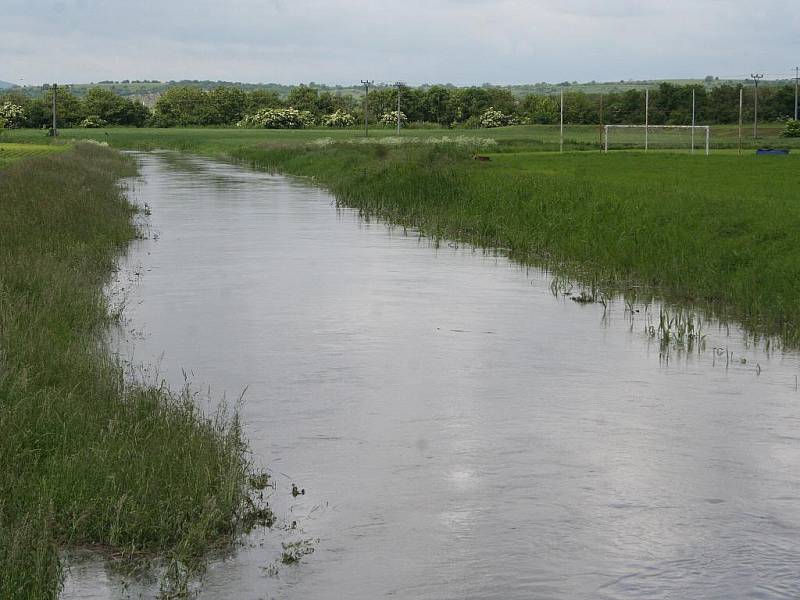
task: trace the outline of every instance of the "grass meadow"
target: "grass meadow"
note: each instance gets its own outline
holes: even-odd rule
[[[19,160],[26,158],[41,156],[64,150],[69,147],[64,145],[24,143],[4,143],[0,142],[0,170]]]
[[[248,467],[238,421],[235,413],[201,414],[192,394],[129,381],[121,364],[109,353],[105,340],[117,317],[102,289],[113,273],[116,259],[138,232],[131,221],[135,211],[118,185],[119,178],[136,172],[133,162],[115,151],[92,144],[79,144],[64,151],[23,158],[0,170],[0,432],[0,598],[57,598],[62,576],[61,550],[70,547],[89,547],[119,558],[138,559],[159,553],[167,565],[166,589],[179,589],[208,547],[231,542],[243,515]]]
[[[39,130],[5,130],[0,141],[9,143],[62,144],[73,140],[90,139],[106,142],[117,148],[148,150],[166,148],[209,155],[223,155],[241,146],[258,144],[291,145],[308,143],[323,139],[336,141],[363,140],[364,132],[362,128],[333,129],[275,130],[236,128],[107,128],[103,129],[62,129],[56,141]],[[416,140],[426,140],[445,137],[474,138],[490,138],[499,142],[495,151],[510,152],[539,151],[558,151],[560,146],[560,131],[558,125],[531,125],[484,129],[407,129],[402,131],[401,138]],[[784,127],[780,124],[765,124],[759,127],[759,139],[753,139],[751,126],[743,129],[743,149],[750,150],[763,146],[795,148],[800,152],[800,138],[790,139],[779,137]],[[601,131],[599,126],[585,125],[566,125],[564,132],[564,150],[600,151],[601,146]],[[735,152],[738,147],[738,126],[723,125],[711,127],[711,149],[726,153]],[[655,149],[678,151],[690,149],[690,141],[688,132],[662,134],[655,130],[650,133],[651,146]],[[614,130],[612,139],[617,148],[642,149],[644,142],[643,131],[627,132]],[[396,138],[394,128],[370,127],[371,140]],[[699,151],[703,143],[701,130],[696,131],[696,144]]]

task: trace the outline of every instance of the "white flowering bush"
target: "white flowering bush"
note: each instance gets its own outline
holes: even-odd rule
[[[329,137],[317,139],[310,143],[316,146],[325,147],[333,145],[341,145],[345,144],[358,145],[362,144],[395,146],[400,145],[451,145],[463,147],[478,148],[497,146],[497,141],[492,138],[484,138],[473,136],[460,135],[460,136],[422,137],[399,137],[395,136],[375,138],[361,138],[342,140],[335,140]]]
[[[337,109],[335,112],[323,118],[323,125],[330,127],[341,128],[353,126],[356,122],[355,116],[341,109]]]
[[[96,115],[90,115],[85,118],[79,125],[80,127],[87,128],[102,128],[108,125],[107,121]]]
[[[20,106],[7,101],[0,105],[0,119],[4,124],[3,126],[7,128],[14,128],[20,126],[23,122],[25,118],[25,114],[24,109]]]
[[[308,127],[314,125],[314,116],[308,111],[302,111],[289,107],[291,108],[268,108],[262,109],[250,115],[246,115],[242,120],[236,124],[240,127],[255,127],[273,129],[298,129]]]
[[[386,126],[396,125],[397,121],[397,111],[389,111],[381,116],[380,123]],[[406,125],[408,121],[407,117],[401,110],[400,115],[400,121],[401,127]]]
[[[502,127],[513,123],[513,117],[504,114],[500,111],[493,108],[494,107],[489,107],[480,117],[479,123],[482,128]]]

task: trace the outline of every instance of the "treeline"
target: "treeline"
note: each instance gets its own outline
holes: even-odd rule
[[[110,91],[99,88],[92,88],[82,97],[75,96],[66,89],[60,88],[56,91],[58,127],[74,127],[82,125],[88,120],[99,125],[111,125],[140,127],[148,125],[153,117],[151,111],[140,102],[119,96]],[[35,99],[21,92],[13,90],[0,94],[0,107],[6,103],[22,107],[22,118],[6,126],[40,128],[49,127],[52,122],[52,104],[54,92],[51,88]]]
[[[268,90],[245,90],[231,86],[219,86],[210,90],[188,85],[169,88],[160,96],[152,110],[135,100],[124,98],[102,88],[92,88],[81,98],[61,89],[57,92],[59,126],[97,126],[110,125],[172,127],[189,126],[233,126],[262,109],[292,108],[309,113],[316,124],[324,123],[327,116],[337,112],[350,114],[360,122],[363,118],[364,98],[303,85],[293,87],[285,97]],[[490,107],[507,117],[506,123],[554,124],[560,119],[560,98],[556,95],[529,94],[518,98],[507,88],[482,86],[463,88],[436,85],[424,88],[400,87],[401,110],[410,123],[426,123],[446,127],[477,127],[481,125],[481,117]],[[702,85],[680,85],[663,83],[650,90],[649,117],[651,124],[687,124],[691,123],[693,91],[695,95],[697,124],[735,123],[738,119],[740,86],[725,84],[709,89]],[[645,90],[635,89],[605,94],[591,94],[564,90],[565,122],[569,124],[643,124],[645,117]],[[792,118],[794,110],[794,88],[788,85],[762,86],[759,90],[759,117],[765,121],[777,121]],[[34,100],[14,90],[0,95],[0,106],[4,101],[20,105],[24,110],[24,120],[15,126],[46,127],[50,123],[52,90]],[[368,101],[370,121],[379,121],[383,116],[396,110],[398,89],[386,87],[370,91]],[[753,87],[745,88],[744,118],[751,121],[754,103]]]

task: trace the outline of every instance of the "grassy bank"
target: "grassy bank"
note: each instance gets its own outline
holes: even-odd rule
[[[649,290],[671,301],[698,303],[721,317],[738,319],[754,332],[776,335],[793,345],[800,343],[800,289],[795,285],[798,261],[796,192],[797,154],[786,157],[755,157],[753,148],[764,146],[798,147],[800,140],[780,138],[781,124],[763,124],[760,139],[744,138],[744,154],[737,157],[738,127],[722,126],[712,128],[712,156],[682,152],[599,152],[599,128],[592,126],[567,126],[565,148],[583,152],[553,153],[559,147],[558,126],[522,126],[483,130],[404,130],[401,144],[394,144],[390,130],[372,131],[380,143],[368,143],[354,130],[126,129],[64,131],[64,138],[90,135],[121,147],[145,149],[166,148],[249,161],[258,167],[310,177],[331,189],[342,203],[434,235],[507,248],[520,261],[557,267],[560,271],[612,290]],[[472,145],[430,143],[445,136],[477,141]],[[33,141],[40,132],[10,131],[10,139]],[[475,150],[492,155],[492,162],[481,163],[471,160]]]
[[[103,341],[114,320],[102,288],[114,269],[116,257],[136,234],[132,221],[134,210],[118,187],[118,178],[133,173],[133,163],[114,151],[87,143],[67,151],[17,162],[0,171],[0,432],[0,598],[55,598],[61,582],[60,548],[89,545],[122,556],[163,552],[174,564],[189,564],[209,546],[231,541],[241,510],[247,473],[239,427],[234,416],[202,416],[190,395],[126,382],[121,366],[108,354]]]
[[[508,248],[513,257],[523,262],[547,266],[609,290],[643,294],[652,292],[671,301],[696,303],[724,318],[738,319],[755,332],[780,336],[791,345],[800,342],[800,205],[797,201],[797,158],[721,155],[708,157],[672,154],[526,153],[495,154],[488,164],[472,160],[473,150],[451,146],[408,146],[395,148],[352,144],[335,144],[324,147],[243,147],[232,154],[258,167],[309,177],[331,189],[341,203],[394,222],[418,228],[430,236],[462,240],[483,246]]]

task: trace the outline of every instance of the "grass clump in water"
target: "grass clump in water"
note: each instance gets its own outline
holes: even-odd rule
[[[120,177],[134,173],[134,163],[116,152],[94,145],[82,144],[70,151],[19,162],[0,172],[0,446],[0,598],[57,598],[63,570],[58,551],[66,547],[95,547],[125,558],[160,553],[186,573],[209,546],[231,542],[246,511],[248,466],[237,416],[221,412],[209,418],[200,412],[191,393],[127,382],[121,366],[108,353],[103,340],[113,320],[103,288],[115,266],[115,260],[136,233],[132,220],[134,211],[117,184]]]

